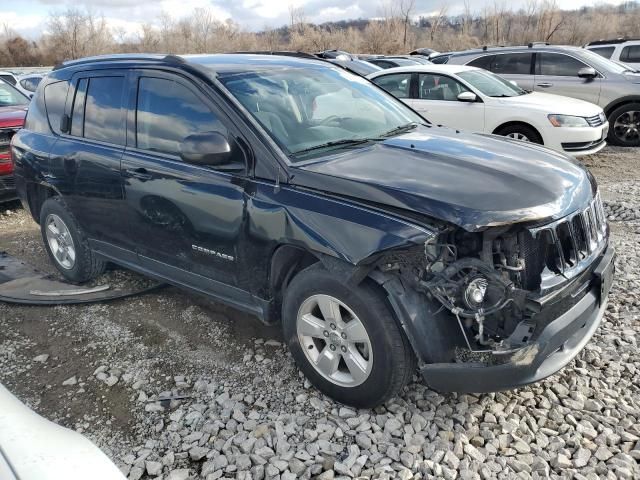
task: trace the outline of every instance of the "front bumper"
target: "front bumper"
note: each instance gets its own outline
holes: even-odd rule
[[[608,121],[602,125],[597,127],[574,128],[562,127],[554,127],[551,133],[545,141],[545,145],[575,157],[577,156],[590,155],[597,153],[605,147],[609,128]]]
[[[18,198],[15,186],[15,180],[13,175],[0,175],[0,202],[4,202],[14,200]]]
[[[427,364],[421,367],[420,371],[426,383],[432,388],[442,392],[481,393],[512,389],[539,381],[559,371],[578,355],[593,335],[600,323],[606,309],[608,292],[611,282],[615,252],[610,245],[593,271],[593,278],[587,292],[576,304],[547,325],[536,339],[510,356],[509,361],[498,365],[487,365],[483,363],[441,363]]]

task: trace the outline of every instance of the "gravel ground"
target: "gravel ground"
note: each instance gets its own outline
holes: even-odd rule
[[[618,273],[603,324],[579,357],[558,374],[541,383],[515,391],[481,395],[440,395],[414,380],[396,400],[373,410],[354,410],[337,404],[310,387],[294,366],[277,328],[262,326],[256,319],[173,288],[107,304],[47,308],[0,305],[0,381],[43,416],[88,435],[107,453],[130,479],[196,479],[395,478],[483,478],[640,478],[640,357],[637,350],[640,333],[640,174],[637,149],[609,149],[584,161],[599,180],[618,253]],[[27,260],[44,271],[53,271],[45,256],[36,224],[14,203],[0,217],[0,249]],[[139,281],[133,274],[117,270],[106,273],[102,281]]]

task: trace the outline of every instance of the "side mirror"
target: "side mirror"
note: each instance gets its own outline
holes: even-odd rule
[[[227,138],[219,132],[204,132],[187,136],[182,142],[180,148],[181,152],[180,155],[183,161],[193,164],[217,166],[228,164],[232,162],[232,148]]]
[[[475,93],[467,91],[468,92],[464,92],[460,93],[457,97],[457,100],[461,102],[470,102],[468,103],[474,102],[477,100],[477,96]]]
[[[596,77],[597,73],[595,69],[591,67],[582,67],[578,72],[578,77],[581,78],[592,79]]]

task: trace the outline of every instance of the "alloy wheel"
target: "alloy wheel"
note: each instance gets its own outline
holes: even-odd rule
[[[526,142],[530,142],[530,139],[525,135],[521,133],[517,132],[507,133],[506,137]]]
[[[68,228],[62,219],[57,214],[49,214],[46,220],[46,234],[47,240],[50,250],[58,264],[63,268],[69,270],[74,267],[76,258],[76,252],[73,239]]]
[[[329,295],[318,294],[305,299],[298,312],[296,326],[299,342],[307,358],[316,371],[332,383],[345,387],[355,387],[365,382],[371,373],[373,362],[373,354],[370,340],[364,325],[351,309],[341,301]]]
[[[640,111],[627,111],[618,116],[616,120],[615,120],[613,129],[616,137],[623,142],[627,143],[632,142],[637,142],[640,138]]]

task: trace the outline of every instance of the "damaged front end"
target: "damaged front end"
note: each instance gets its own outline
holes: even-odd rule
[[[608,229],[600,197],[596,196],[583,210],[549,224],[527,225],[519,224],[488,228],[481,232],[469,232],[453,227],[443,228],[419,250],[386,256],[373,276],[383,285],[420,361],[420,370],[427,384],[439,391],[483,392],[507,389],[541,380],[562,368],[582,349],[597,327],[603,314],[613,273],[613,250],[608,244]]]

